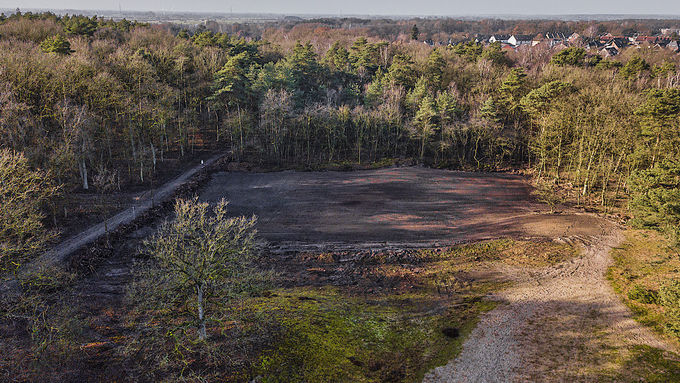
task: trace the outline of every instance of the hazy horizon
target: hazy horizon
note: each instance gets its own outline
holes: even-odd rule
[[[646,2],[603,0],[599,2],[584,0],[576,0],[560,3],[548,3],[538,0],[492,1],[483,3],[463,2],[448,2],[440,0],[426,0],[417,2],[378,0],[369,2],[357,0],[346,0],[342,2],[328,2],[309,0],[292,0],[283,2],[274,0],[255,0],[247,2],[237,1],[199,0],[190,3],[178,0],[64,0],[60,1],[40,0],[28,0],[16,1],[0,0],[0,9],[26,9],[104,11],[115,11],[120,10],[130,12],[141,11],[166,12],[275,14],[284,15],[321,15],[412,16],[510,16],[559,16],[580,15],[663,16],[670,17],[680,15],[680,7],[677,2],[669,0],[661,0]]]

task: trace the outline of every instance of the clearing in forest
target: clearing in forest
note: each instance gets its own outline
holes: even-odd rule
[[[349,172],[280,172],[262,173],[228,172],[217,173],[203,190],[201,199],[214,202],[224,197],[230,201],[230,212],[235,215],[257,215],[259,234],[274,245],[294,245],[320,248],[350,245],[354,247],[373,247],[380,245],[426,247],[509,236],[534,237],[553,237],[563,235],[568,226],[582,234],[596,233],[590,228],[594,218],[586,217],[565,219],[559,216],[544,216],[537,213],[548,211],[545,206],[535,202],[531,197],[531,187],[523,176],[499,173],[478,173],[440,170],[418,167],[405,167]],[[577,225],[571,224],[571,220],[585,221]]]

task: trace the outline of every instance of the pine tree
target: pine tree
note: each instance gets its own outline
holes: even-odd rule
[[[419,35],[420,33],[418,28],[416,24],[414,24],[411,30],[411,39],[414,40],[418,40]]]
[[[437,110],[433,99],[427,94],[422,100],[414,119],[414,124],[416,128],[416,135],[420,140],[420,157],[421,161],[424,159],[426,144],[432,135],[434,135],[438,117]]]
[[[70,47],[70,42],[60,34],[54,36],[46,38],[40,45],[42,50],[47,53],[55,53],[63,55],[68,55],[73,52]]]
[[[668,158],[650,169],[636,172],[630,178],[631,201],[630,206],[634,214],[633,224],[639,227],[643,227],[659,229],[667,234],[677,243],[680,239],[680,161],[676,158]]]
[[[638,77],[645,71],[649,70],[650,68],[649,64],[645,60],[638,56],[634,56],[624,65],[620,72],[621,76],[626,79],[630,80],[634,79]]]
[[[430,54],[424,70],[424,75],[427,80],[428,86],[434,92],[438,91],[442,89],[442,85],[444,69],[446,65],[446,62],[438,49],[434,49]]]

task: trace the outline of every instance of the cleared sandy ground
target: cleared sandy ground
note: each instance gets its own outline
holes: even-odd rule
[[[274,245],[300,247],[385,246],[424,246],[441,245],[506,236],[560,236],[574,221],[558,216],[546,217],[538,213],[545,212],[545,207],[533,201],[530,188],[524,177],[509,174],[457,172],[416,167],[406,167],[352,172],[332,172],[216,173],[201,194],[201,199],[214,202],[222,198],[229,200],[231,213],[237,215],[257,215],[259,234]],[[595,220],[589,217],[579,218],[584,223],[571,228],[589,233]]]

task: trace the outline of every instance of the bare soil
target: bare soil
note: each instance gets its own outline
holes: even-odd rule
[[[590,233],[598,218],[588,216],[566,217],[538,214],[547,212],[546,207],[534,201],[531,195],[531,187],[523,176],[500,173],[477,173],[441,170],[417,167],[394,168],[349,172],[292,172],[260,173],[228,172],[216,173],[201,194],[201,199],[214,202],[224,198],[230,201],[230,212],[235,215],[258,215],[258,232],[275,248],[294,250],[306,249],[328,250],[348,248],[407,247],[436,247],[459,243],[507,236],[516,237],[552,237],[562,235],[567,229],[584,234]]]
[[[624,375],[615,360],[622,359],[622,354],[636,346],[647,346],[673,352],[672,347],[662,341],[647,328],[634,321],[631,314],[605,278],[606,271],[611,262],[610,250],[621,242],[622,236],[618,227],[602,219],[594,228],[600,233],[595,235],[574,234],[571,228],[562,236],[557,236],[554,240],[580,245],[584,251],[581,257],[541,270],[499,269],[505,275],[516,282],[513,287],[491,297],[505,304],[482,316],[477,327],[466,341],[460,356],[445,366],[439,367],[426,376],[424,382],[583,382],[602,381],[603,377]],[[629,377],[636,380],[640,377]]]

